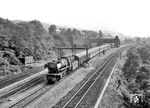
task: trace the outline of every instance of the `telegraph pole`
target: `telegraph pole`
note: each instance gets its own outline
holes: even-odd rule
[[[99,46],[99,58],[100,56],[100,44]]]
[[[88,48],[86,48],[86,60],[88,60]]]
[[[120,60],[121,58],[121,51],[120,53]]]

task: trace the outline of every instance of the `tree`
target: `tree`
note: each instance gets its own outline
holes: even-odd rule
[[[118,36],[116,34],[115,41],[115,47],[118,47],[120,44],[120,40]]]
[[[57,27],[55,25],[51,25],[48,29],[50,34],[52,34],[56,31]]]
[[[142,62],[146,64],[149,64],[150,56],[150,50],[149,52],[150,49],[146,46],[139,48],[138,51],[140,55]]]
[[[0,39],[0,47],[3,51],[4,49],[9,47],[9,44],[7,40],[6,39],[2,39],[1,41]]]
[[[141,43],[141,38],[139,37],[135,37],[136,43]]]
[[[103,32],[102,34],[101,30],[99,30],[99,37],[103,37]]]
[[[125,108],[150,108],[150,102],[149,104],[150,99],[150,95],[149,91],[150,87],[150,83],[149,79],[150,77],[150,73],[148,69],[143,66],[140,67],[140,62],[141,64],[140,60],[141,60],[139,55],[139,51],[137,51],[137,48],[133,47],[129,49],[127,53],[127,57],[128,57],[125,64],[124,65],[123,69],[122,69],[124,77],[125,77],[128,82],[127,84],[127,90],[129,93],[136,94],[142,94],[144,97],[144,101],[137,104],[132,103],[128,100],[130,100],[129,95],[128,96],[123,93],[122,94],[123,103],[122,103],[124,107]],[[128,81],[128,79],[132,79],[130,80]]]
[[[57,34],[54,34],[53,38],[59,40],[61,40],[61,35],[56,33]]]
[[[128,81],[129,81],[134,78],[136,74],[139,67],[139,57],[137,53],[136,49],[130,48],[128,52],[127,51],[127,56],[128,58],[125,63],[122,69],[124,75],[127,80]]]

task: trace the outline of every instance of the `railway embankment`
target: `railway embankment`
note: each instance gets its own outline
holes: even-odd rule
[[[120,78],[121,74],[121,70],[120,70],[123,66],[124,62],[125,63],[126,58],[125,54],[126,56],[126,51],[124,51],[121,55],[121,60],[120,58],[115,69],[110,79],[107,87],[101,100],[98,106],[98,108],[112,108],[110,107],[118,108],[119,104],[121,104],[121,100],[122,101],[118,96],[120,91],[120,86],[123,90],[124,86],[123,85],[119,85],[118,80],[122,80]]]
[[[149,92],[150,84],[150,80],[149,82],[150,76],[150,68],[148,67],[149,63],[149,50],[150,46],[148,45],[141,45],[143,46],[138,46],[130,48],[130,49],[122,54],[121,61],[120,59],[118,65],[113,74],[107,87],[104,95],[100,103],[98,108],[108,108],[112,107],[117,108],[125,108],[129,107],[136,108],[149,108],[150,106],[150,97],[149,99],[150,91]]]

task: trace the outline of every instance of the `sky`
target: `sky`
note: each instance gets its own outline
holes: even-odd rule
[[[0,0],[0,17],[11,20],[22,20],[26,21],[33,20],[38,20],[42,22],[59,25],[77,28],[93,30],[105,30],[123,33],[123,34],[134,37],[134,36],[145,37],[150,36],[150,0]]]

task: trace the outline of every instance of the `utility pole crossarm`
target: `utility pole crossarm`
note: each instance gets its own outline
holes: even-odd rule
[[[89,48],[62,48],[56,47],[56,49],[74,49],[83,50],[87,50]]]

